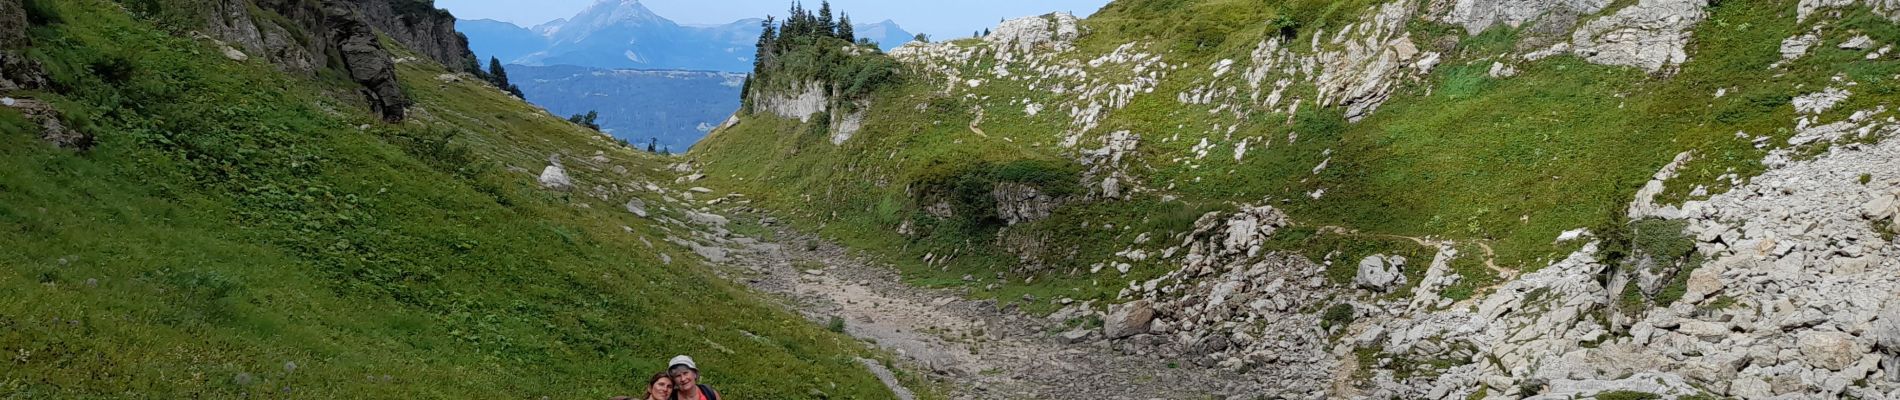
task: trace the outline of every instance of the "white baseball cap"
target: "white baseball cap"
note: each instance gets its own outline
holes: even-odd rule
[[[668,368],[675,366],[683,365],[695,371],[699,371],[694,361],[691,357],[684,355],[678,355],[670,360],[668,364]]]

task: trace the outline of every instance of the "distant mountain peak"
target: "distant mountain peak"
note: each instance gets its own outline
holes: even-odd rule
[[[640,0],[601,0],[574,18],[575,22],[585,18],[593,22],[612,24],[625,23],[629,22],[639,24],[654,22],[672,23],[672,21],[658,15],[642,4]]]

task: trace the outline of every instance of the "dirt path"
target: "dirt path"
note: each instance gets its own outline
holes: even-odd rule
[[[847,255],[842,247],[796,232],[779,229],[775,241],[749,245],[734,251],[725,266],[730,276],[758,290],[782,297],[787,305],[823,326],[835,317],[844,319],[844,332],[903,357],[906,369],[922,373],[948,385],[951,399],[1202,399],[1249,393],[1232,372],[1165,360],[1135,350],[1136,356],[1123,353],[1141,347],[1112,342],[1095,341],[1071,343],[1052,333],[1062,329],[1057,322],[997,309],[993,301],[969,301],[950,291],[920,288],[904,284],[892,268]]]

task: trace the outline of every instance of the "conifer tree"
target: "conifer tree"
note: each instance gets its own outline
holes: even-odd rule
[[[837,37],[846,41],[847,42],[857,42],[853,26],[849,17],[848,14],[841,14],[838,24],[837,32]]]
[[[497,58],[491,57],[487,78],[489,82],[496,87],[518,98],[525,98],[518,87],[510,83],[507,73],[502,65]]]
[[[821,8],[816,16],[817,20],[816,23],[819,34],[826,36],[838,36],[838,26],[834,20],[833,13],[828,0],[821,1]]]

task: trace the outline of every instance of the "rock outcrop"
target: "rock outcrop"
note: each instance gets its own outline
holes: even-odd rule
[[[451,71],[467,72],[481,68],[469,47],[467,38],[455,29],[455,17],[446,11],[436,8],[433,0],[351,0],[364,17],[367,23],[406,48],[435,61]]]
[[[1040,220],[1048,217],[1062,204],[1063,200],[1051,196],[1031,185],[1013,182],[1000,182],[994,186],[991,193],[996,205],[997,216],[1009,225],[1013,225]]]
[[[808,122],[812,115],[825,111],[829,104],[830,98],[825,84],[817,81],[809,81],[799,85],[793,90],[782,93],[755,90],[753,104],[760,111],[769,112],[782,118],[797,119],[803,122]]]
[[[71,129],[61,120],[59,112],[51,104],[36,100],[26,99],[0,98],[0,105],[17,110],[30,121],[40,126],[41,130],[38,136],[41,140],[62,148],[83,150],[91,148],[95,141],[91,134]]]
[[[1019,18],[1002,22],[988,35],[982,39],[996,47],[1005,50],[1002,54],[1024,54],[1034,51],[1059,52],[1068,50],[1080,33],[1076,17],[1066,11],[1042,16]],[[1001,59],[1009,60],[1008,56],[998,55]]]
[[[324,6],[325,21],[331,38],[335,41],[345,69],[353,80],[364,87],[362,92],[373,110],[387,122],[399,122],[403,120],[409,101],[396,78],[395,66],[388,53],[382,46],[375,32],[357,11],[337,2],[331,2]]]
[[[1469,34],[1475,35],[1494,26],[1501,25],[1517,28],[1527,23],[1552,15],[1585,15],[1597,13],[1610,4],[1612,0],[1457,0],[1447,14],[1439,19],[1444,22],[1457,25],[1465,28]]]
[[[1592,62],[1601,64],[1638,67],[1650,72],[1658,72],[1668,67],[1682,64],[1688,60],[1687,47],[1693,34],[1691,28],[1707,18],[1708,0],[1641,0],[1636,4],[1618,10],[1615,14],[1587,22],[1575,32],[1573,43],[1576,54]]]
[[[37,61],[26,56],[21,50],[31,44],[26,31],[29,23],[21,0],[0,0],[0,92],[27,89],[39,89],[47,86],[46,74],[42,65]]]
[[[1395,286],[1403,285],[1405,278],[1402,271],[1407,260],[1401,256],[1372,255],[1365,258],[1358,263],[1354,280],[1355,285],[1368,289],[1382,292],[1390,290]]]
[[[320,69],[333,68],[343,71],[364,88],[362,92],[372,110],[388,122],[400,122],[410,101],[396,82],[394,61],[382,44],[378,33],[388,36],[401,45],[426,56],[453,71],[465,71],[473,68],[474,61],[465,39],[453,30],[453,16],[436,9],[429,0],[339,0],[316,2],[285,0],[209,0],[197,11],[203,23],[203,34],[221,45],[227,58],[240,61],[257,58],[267,61],[284,71],[304,75],[315,75]]]
[[[29,42],[26,33],[28,22],[22,0],[0,0],[0,49],[14,49],[25,47]]]

